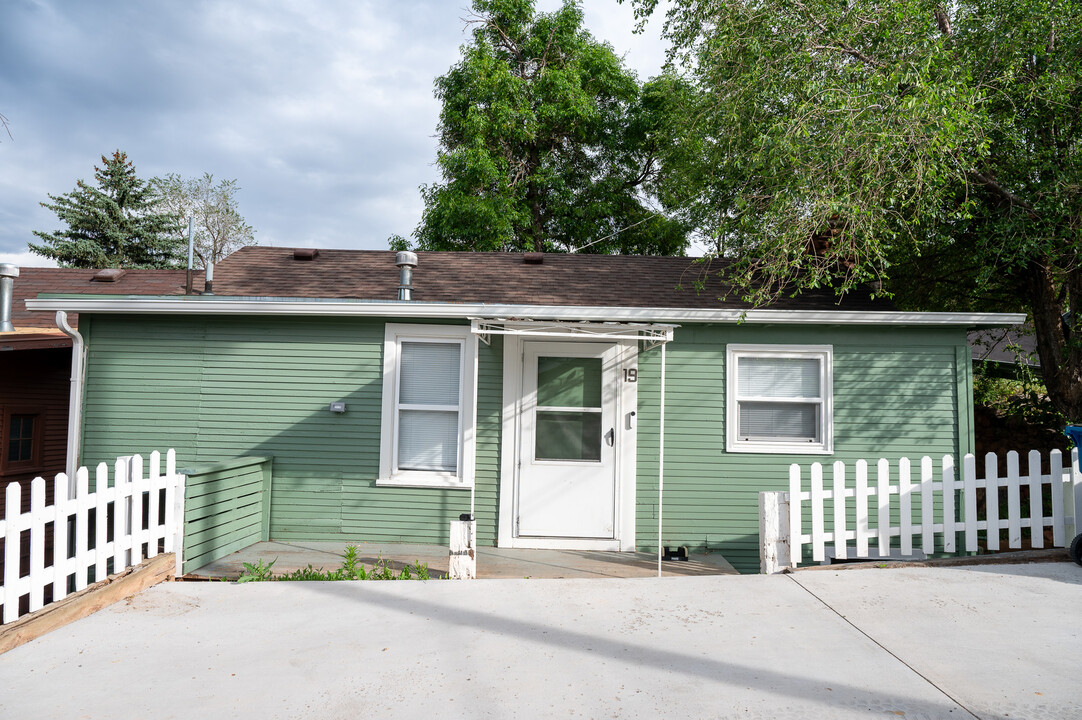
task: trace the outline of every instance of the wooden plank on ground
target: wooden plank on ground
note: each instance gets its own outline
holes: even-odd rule
[[[173,554],[161,554],[121,573],[113,575],[61,600],[0,627],[0,654],[77,620],[90,615],[108,606],[168,579],[173,576],[175,561]]]

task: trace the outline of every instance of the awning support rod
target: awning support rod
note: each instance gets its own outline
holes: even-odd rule
[[[658,524],[658,577],[662,577],[663,540],[663,496],[664,474],[665,428],[665,402],[666,368],[666,344],[661,344],[661,353],[660,406],[659,451],[659,471]]]

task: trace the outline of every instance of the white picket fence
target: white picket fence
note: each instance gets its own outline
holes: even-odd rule
[[[46,587],[51,585],[53,602],[88,586],[92,569],[95,581],[139,563],[145,558],[155,557],[160,551],[176,553],[176,567],[180,569],[184,510],[184,476],[177,474],[174,449],[167,451],[165,473],[161,471],[161,454],[156,451],[150,455],[149,474],[144,473],[144,459],[138,455],[116,458],[112,486],[109,482],[109,468],[105,462],[96,467],[94,492],[89,492],[89,473],[85,467],[77,469],[74,496],[69,493],[69,479],[65,473],[54,478],[54,503],[46,506],[46,480],[38,476],[31,483],[30,512],[21,513],[22,488],[15,481],[6,488],[6,517],[0,520],[0,539],[4,544],[4,570],[0,595],[4,624],[19,618],[19,599],[29,594],[29,612],[43,608]],[[26,554],[22,533],[29,530],[29,574],[21,575],[20,558]],[[52,564],[47,567],[45,554],[47,526],[52,525]],[[94,538],[89,533],[90,513],[94,512]],[[144,500],[147,507],[147,523],[143,522]],[[159,522],[161,515],[164,489],[164,522]],[[111,516],[112,540],[107,519]]]
[[[1051,547],[1064,547],[1082,527],[1082,478],[1077,448],[1065,469],[1061,452],[1053,450],[1048,455],[1049,474],[1041,474],[1041,453],[1035,450],[1028,453],[1028,473],[1020,474],[1018,452],[1007,453],[1007,475],[999,477],[997,456],[991,452],[984,458],[984,478],[977,478],[977,462],[973,455],[965,454],[960,475],[951,455],[945,455],[936,468],[931,457],[923,457],[916,468],[907,457],[893,464],[882,458],[874,465],[874,479],[867,461],[858,460],[851,473],[843,461],[833,463],[830,481],[826,484],[822,464],[812,463],[805,486],[803,469],[798,464],[791,465],[789,493],[760,493],[761,570],[767,574],[800,563],[805,546],[811,545],[812,560],[823,563],[829,553],[836,559],[912,556],[917,545],[924,555],[958,552],[957,534],[963,534],[962,551],[978,552],[982,532],[987,551],[1022,548],[1025,529],[1032,548],[1045,548],[1045,528],[1052,527]],[[1007,518],[1000,518],[999,490],[1006,487]],[[1029,513],[1023,516],[1021,497],[1022,487],[1028,487]],[[1045,487],[1051,502],[1051,516],[1044,515]],[[978,505],[978,491],[984,489],[984,502]],[[810,519],[810,532],[804,532],[806,518]],[[1007,531],[1006,543],[1000,542],[1003,529]]]

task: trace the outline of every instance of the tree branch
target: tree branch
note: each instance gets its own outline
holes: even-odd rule
[[[840,40],[835,40],[833,45],[815,46],[811,49],[823,49],[839,51],[856,59],[872,67],[879,69],[886,67],[884,63],[874,59],[857,49]],[[829,37],[830,34],[827,27],[819,20],[812,17],[806,6],[799,0],[792,0],[794,6],[804,14],[807,20],[817,27],[822,34]]]
[[[1027,202],[986,175],[976,170],[970,170],[968,174],[972,180],[994,192],[995,194],[1008,201],[1011,205],[1019,207],[1025,210],[1032,219],[1038,219],[1039,216],[1035,209]]]

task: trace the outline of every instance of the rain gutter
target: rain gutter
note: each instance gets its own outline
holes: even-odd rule
[[[115,314],[255,315],[299,316],[348,316],[463,319],[478,317],[509,319],[746,324],[825,324],[830,325],[996,327],[1022,323],[1026,316],[1021,313],[976,313],[826,310],[714,309],[464,303],[429,303],[413,301],[378,301],[206,296],[168,297],[79,295],[45,296],[26,300],[28,310]]]

